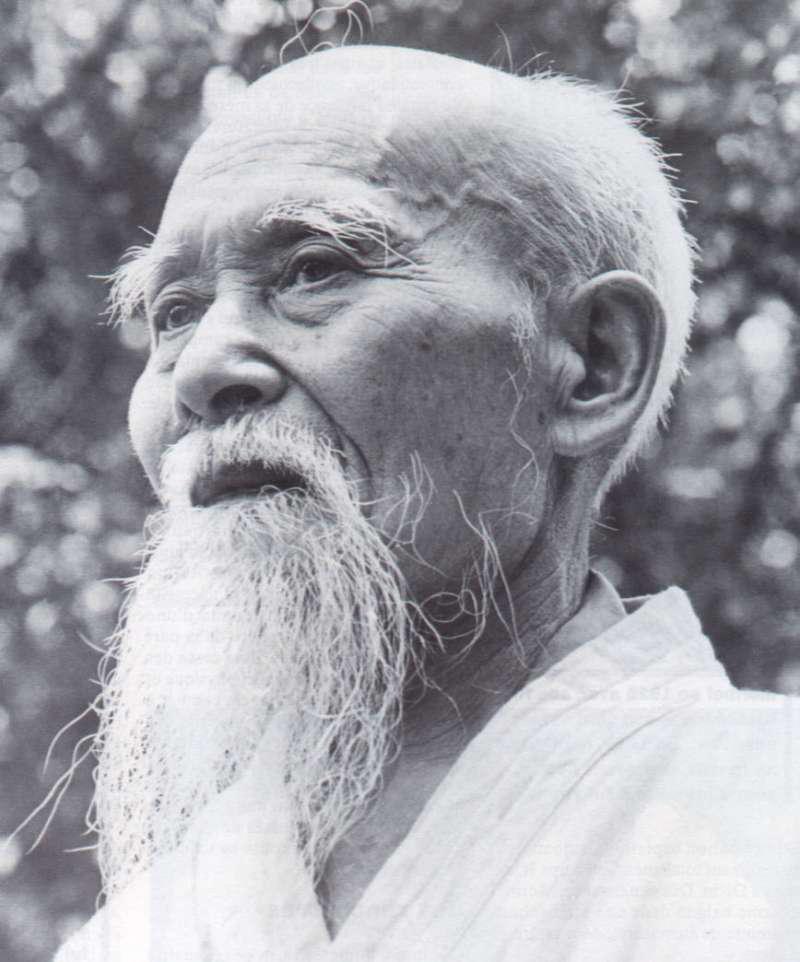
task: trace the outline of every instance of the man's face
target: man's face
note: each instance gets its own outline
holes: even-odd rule
[[[541,359],[535,349],[527,371],[513,333],[514,321],[526,308],[494,227],[436,185],[437,172],[420,159],[403,157],[404,173],[395,175],[391,133],[377,140],[373,120],[346,101],[315,107],[312,93],[297,81],[207,132],[194,147],[173,188],[152,252],[158,263],[147,292],[153,351],[131,399],[130,422],[134,446],[156,488],[161,456],[198,419],[209,427],[244,409],[261,408],[312,429],[340,451],[345,472],[356,483],[369,520],[390,536],[401,521],[396,508],[420,463],[429,477],[421,492],[431,500],[416,527],[402,531],[427,565],[401,561],[413,593],[418,598],[457,582],[481,545],[477,530],[485,523],[494,536],[506,574],[513,575],[537,533],[550,454],[543,426],[545,406]],[[209,484],[198,497],[213,500],[232,493],[257,498],[257,477]],[[406,172],[416,164],[414,185]]]

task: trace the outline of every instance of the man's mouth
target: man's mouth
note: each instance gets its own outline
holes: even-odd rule
[[[308,491],[308,484],[300,473],[284,465],[267,466],[256,464],[249,465],[225,465],[197,479],[192,488],[191,499],[193,505],[205,507],[226,500],[250,497],[265,497],[289,490]]]

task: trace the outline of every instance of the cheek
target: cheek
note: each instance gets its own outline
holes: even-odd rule
[[[128,413],[128,424],[134,450],[146,472],[154,489],[158,487],[158,470],[162,451],[168,440],[167,436],[170,419],[170,410],[167,392],[159,385],[158,381],[147,368],[137,382],[132,393]]]
[[[482,462],[494,446],[504,447],[510,436],[516,398],[508,374],[516,360],[490,337],[459,336],[450,332],[438,333],[429,328],[425,332],[386,341],[376,346],[369,359],[369,375],[362,378],[363,392],[357,403],[373,449],[385,471],[392,474],[408,468],[408,457],[416,451],[449,489],[468,479],[472,472],[480,472]]]

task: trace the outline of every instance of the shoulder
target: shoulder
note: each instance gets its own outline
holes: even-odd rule
[[[680,678],[664,689],[665,703],[661,724],[663,728],[662,749],[670,744],[670,764],[693,767],[704,772],[703,780],[710,786],[716,776],[726,783],[733,772],[738,772],[742,779],[759,783],[767,792],[772,789],[776,777],[786,786],[786,779],[800,774],[800,698],[767,692],[739,690],[726,681],[700,675],[691,681],[691,691],[687,695]],[[673,696],[674,705],[670,706],[668,696]]]
[[[740,690],[729,686],[711,686],[699,695],[687,717],[687,735],[697,748],[707,751],[712,758],[733,763],[738,760],[761,770],[793,768],[800,763],[800,753],[792,749],[800,740],[800,698],[761,691]]]
[[[748,857],[776,864],[788,850],[797,851],[800,846],[800,820],[797,815],[797,803],[800,798],[800,698],[713,686],[687,709],[677,712],[667,721],[660,781],[666,797],[673,801],[678,809],[713,827],[715,832],[728,847],[747,850]]]

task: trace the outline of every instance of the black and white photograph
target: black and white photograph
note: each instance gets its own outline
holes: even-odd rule
[[[0,962],[800,962],[800,0],[783,0],[0,0]]]

